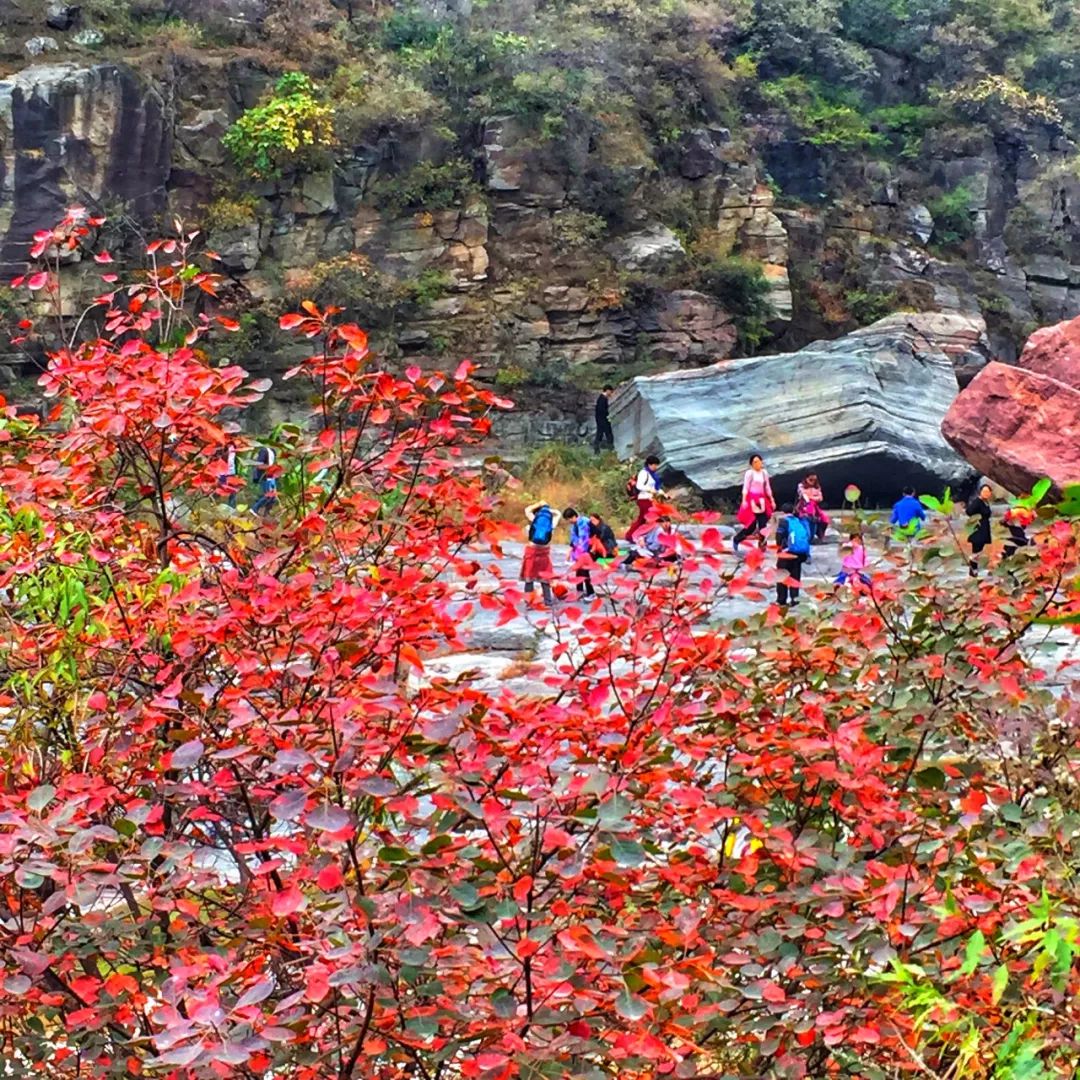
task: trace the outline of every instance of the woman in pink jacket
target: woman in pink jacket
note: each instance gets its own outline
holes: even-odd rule
[[[737,515],[737,521],[743,526],[735,535],[733,541],[733,549],[737,553],[741,543],[755,533],[759,535],[759,544],[763,546],[765,542],[764,531],[776,507],[769,476],[760,455],[755,453],[749,459],[749,467],[743,478],[741,503]]]

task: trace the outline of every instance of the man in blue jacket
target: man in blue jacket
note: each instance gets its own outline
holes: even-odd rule
[[[920,501],[916,498],[914,488],[906,487],[900,500],[895,503],[889,523],[902,529],[908,528],[914,522],[916,523],[911,531],[918,532],[926,518],[926,511]]]

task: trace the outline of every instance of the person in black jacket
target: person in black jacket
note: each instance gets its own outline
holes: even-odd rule
[[[604,447],[613,450],[614,446],[613,430],[609,418],[609,403],[613,389],[610,385],[606,385],[598,396],[595,405],[595,422],[596,430],[593,447],[596,454]]]
[[[978,557],[991,541],[991,508],[992,490],[989,484],[984,483],[980,487],[977,495],[968,502],[966,509],[968,516],[978,519],[968,537],[971,548],[971,558],[969,562],[969,572],[972,577],[978,576]]]

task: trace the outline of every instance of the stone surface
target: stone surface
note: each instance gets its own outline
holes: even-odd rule
[[[989,364],[958,397],[944,419],[942,429],[945,438],[982,474],[1014,493],[1026,492],[1036,480],[1048,475],[1058,487],[1080,481],[1080,318],[1037,331],[1029,340],[1015,368],[997,362]]]
[[[37,36],[26,41],[24,48],[27,55],[31,57],[37,57],[48,52],[58,51],[60,47],[56,39],[50,36]]]
[[[125,65],[34,65],[0,81],[0,272],[18,272],[33,232],[53,225],[71,203],[122,202],[131,216],[147,220],[163,207],[170,168],[171,134],[164,102],[158,91]]]
[[[995,362],[985,368],[955,402],[943,421],[942,430],[946,439],[982,474],[1015,494],[1026,492],[1038,478],[1049,476],[1057,486],[1080,481],[1080,389],[1035,372]]]
[[[672,230],[663,224],[655,223],[644,229],[621,238],[608,245],[606,249],[620,269],[628,271],[659,270],[685,259],[686,254],[681,242]]]
[[[946,484],[959,485],[971,477],[971,468],[941,439],[940,422],[958,390],[952,360],[933,343],[918,315],[894,316],[833,342],[816,343],[792,354],[725,361],[700,370],[638,378],[618,391],[611,409],[617,449],[624,458],[658,452],[668,469],[678,472],[704,492],[729,495],[739,486],[750,453],[760,450],[774,479],[777,497],[792,496],[796,482],[807,472],[816,471],[835,500],[846,483],[857,483],[870,501],[891,501],[906,482],[930,491]]]
[[[61,3],[52,3],[46,8],[45,22],[48,27],[60,31],[69,31],[79,18],[80,10],[79,5],[69,5]]]

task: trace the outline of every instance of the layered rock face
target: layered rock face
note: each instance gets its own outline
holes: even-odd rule
[[[791,496],[798,481],[809,472],[817,472],[831,501],[839,501],[844,485],[856,482],[870,501],[883,502],[895,498],[906,483],[928,491],[969,481],[973,470],[943,441],[939,424],[958,392],[955,364],[938,343],[937,336],[949,339],[955,330],[942,316],[896,315],[833,342],[818,342],[792,354],[724,361],[700,370],[637,378],[617,394],[612,409],[617,451],[635,458],[653,452],[705,493],[729,495],[739,487],[750,453],[762,453],[780,498]]]
[[[947,441],[982,474],[1016,494],[1027,491],[1040,477],[1049,476],[1058,488],[1080,481],[1080,318],[1038,331],[1030,338],[1015,368],[994,362],[985,367],[955,401],[943,420],[942,431]]]
[[[165,205],[171,162],[172,129],[161,94],[124,65],[104,64],[89,66],[59,64],[32,66],[0,81],[0,274],[16,272],[22,267],[33,232],[52,225],[72,203],[126,206],[133,215],[146,218]]]

